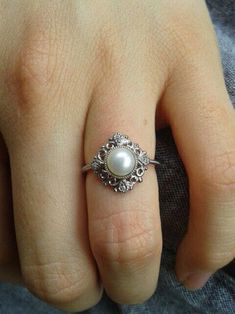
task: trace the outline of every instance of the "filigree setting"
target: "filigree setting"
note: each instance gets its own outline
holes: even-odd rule
[[[109,186],[116,192],[126,192],[133,189],[133,186],[138,182],[142,182],[144,174],[150,161],[149,157],[148,157],[146,152],[141,149],[137,143],[133,143],[126,134],[124,135],[118,132],[113,134],[105,145],[101,146],[99,150],[93,159],[91,163],[91,167],[95,174],[100,178],[104,185]],[[127,149],[131,151],[135,159],[135,165],[133,169],[128,175],[122,176],[114,175],[109,169],[107,165],[107,159],[111,151],[119,147]]]

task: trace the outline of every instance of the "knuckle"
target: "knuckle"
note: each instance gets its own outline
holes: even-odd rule
[[[44,29],[45,26],[39,25],[35,22],[33,22],[26,28],[22,44],[14,65],[10,70],[6,81],[16,97],[16,102],[19,108],[23,110],[30,109],[36,103],[40,102],[42,87],[45,90],[50,87],[50,83],[56,68],[55,65],[56,58],[52,55],[56,53],[52,50],[52,41],[51,36]]]
[[[61,96],[62,88],[67,78],[70,67],[67,66],[71,56],[71,42],[67,42],[66,30],[57,23],[63,23],[56,19],[53,13],[49,15],[39,12],[26,20],[22,34],[21,44],[16,55],[8,66],[5,76],[5,82],[8,93],[11,97],[12,102],[14,103],[13,110],[14,114],[33,113],[35,108],[42,108],[47,109],[49,104],[53,103],[52,99]],[[59,37],[58,35],[58,29],[62,29]]]
[[[65,306],[75,301],[79,298],[85,297],[88,293],[88,281],[89,281],[86,277],[85,273],[78,269],[73,265],[65,265],[65,263],[53,262],[55,263],[31,265],[24,266],[22,271],[25,283],[28,289],[34,294],[38,297],[51,304],[59,306]]]
[[[92,234],[92,249],[95,256],[103,262],[112,263],[123,265],[143,264],[153,258],[151,257],[161,254],[161,240],[157,235],[154,226],[148,217],[149,225],[146,224],[146,215],[136,213],[135,217],[133,217],[133,213],[128,215],[127,211],[116,214],[112,214],[111,216],[97,220],[95,222]]]
[[[183,66],[186,64],[192,68],[195,68],[194,63],[198,64],[203,62],[201,51],[204,51],[205,55],[210,54],[211,47],[215,48],[217,44],[215,35],[211,21],[208,17],[208,13],[204,3],[201,0],[202,6],[198,5],[198,1],[185,1],[183,6],[174,10],[171,10],[169,5],[164,16],[165,18],[163,25],[167,25],[166,34],[170,39],[168,42],[168,49],[175,62],[175,70],[179,69],[179,65]],[[203,29],[207,29],[207,37],[203,35]],[[192,14],[192,12],[197,12],[197,14]]]

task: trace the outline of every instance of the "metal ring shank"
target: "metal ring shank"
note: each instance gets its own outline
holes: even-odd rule
[[[85,172],[91,169],[91,165],[89,164],[86,165],[82,167],[82,172]]]

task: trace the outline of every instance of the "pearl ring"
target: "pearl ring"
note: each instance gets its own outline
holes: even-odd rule
[[[143,176],[149,164],[155,165],[160,164],[157,160],[153,160],[148,157],[146,152],[141,149],[138,144],[131,141],[128,136],[117,132],[112,135],[112,136],[105,145],[101,146],[97,153],[93,158],[92,162],[82,167],[82,172],[85,172],[91,169],[101,180],[103,184],[111,186],[115,192],[126,192],[133,189],[133,186],[138,182],[143,182]]]

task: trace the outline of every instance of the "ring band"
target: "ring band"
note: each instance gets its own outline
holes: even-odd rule
[[[105,145],[101,146],[91,163],[86,164],[82,168],[83,173],[87,171],[92,170],[101,180],[104,185],[112,187],[115,192],[126,192],[133,189],[133,186],[138,182],[143,182],[143,176],[149,164],[156,165],[161,164],[156,160],[150,159],[145,151],[140,148],[138,144],[131,141],[128,136],[118,132],[113,134]]]

